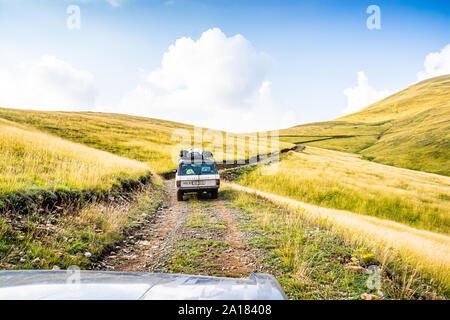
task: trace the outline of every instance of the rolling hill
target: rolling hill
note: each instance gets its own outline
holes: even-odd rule
[[[51,112],[0,108],[0,118],[58,136],[62,138],[121,156],[144,162],[156,173],[165,173],[176,167],[177,156],[180,149],[193,146],[194,142],[192,137],[202,137],[202,147],[212,151],[216,160],[230,160],[247,159],[251,156],[293,146],[292,144],[284,142],[272,146],[270,138],[256,140],[242,135],[203,128],[197,128],[197,131],[193,126],[175,122],[149,118],[117,114],[86,112]],[[227,147],[226,141],[234,142],[234,146]],[[178,132],[182,136],[181,140],[173,134]],[[266,148],[259,148],[264,140]]]
[[[27,128],[21,125],[0,119],[0,179],[0,202],[2,195],[14,192],[22,192],[26,193],[41,190],[86,190],[97,189],[108,190],[120,179],[136,179],[147,174],[149,169],[145,164],[137,161],[113,155],[109,153],[94,149]]]
[[[149,210],[158,203],[157,177],[150,177],[149,168],[146,164],[72,142],[57,137],[20,124],[0,119],[0,269],[51,269],[55,266],[65,268],[74,265],[84,268],[91,263],[90,256],[94,258],[101,255],[107,247],[117,242],[123,230],[131,226],[143,210]]]
[[[335,150],[360,154],[366,159],[395,166],[450,176],[450,75],[444,75],[422,81],[371,105],[360,111],[331,121],[301,125],[280,131],[280,140],[291,143],[302,144]]]

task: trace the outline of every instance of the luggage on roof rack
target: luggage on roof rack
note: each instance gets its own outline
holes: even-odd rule
[[[210,151],[204,151],[200,149],[194,148],[190,148],[192,149],[182,150],[180,152],[180,159],[185,160],[212,160],[213,156],[212,152]]]
[[[212,158],[213,156],[212,152],[210,151],[203,151],[203,156],[204,160],[206,158]]]

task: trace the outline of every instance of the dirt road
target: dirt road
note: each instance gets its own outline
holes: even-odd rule
[[[238,277],[245,277],[254,272],[264,272],[263,265],[259,263],[262,259],[263,252],[248,243],[258,235],[242,227],[249,217],[243,211],[234,207],[219,194],[219,198],[215,200],[210,199],[207,195],[200,197],[194,194],[185,196],[185,201],[181,202],[177,201],[173,179],[165,182],[165,203],[155,212],[149,212],[145,218],[145,223],[137,234],[129,236],[124,243],[99,262],[97,269],[120,271],[186,273],[206,275]]]

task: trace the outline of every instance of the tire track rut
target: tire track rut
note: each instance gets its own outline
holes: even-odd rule
[[[255,235],[239,227],[239,221],[246,213],[239,209],[229,206],[229,202],[221,198],[213,200],[205,196],[195,194],[186,196],[186,201],[180,202],[176,200],[176,190],[173,180],[164,181],[165,187],[165,204],[152,213],[148,213],[142,227],[139,231],[139,236],[131,235],[129,240],[99,263],[97,269],[116,271],[141,272],[184,273],[203,275],[245,277],[254,272],[263,272],[263,265],[258,262],[263,259],[263,254],[260,250],[249,244],[251,240]]]

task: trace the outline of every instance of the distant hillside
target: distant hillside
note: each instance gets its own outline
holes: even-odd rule
[[[371,105],[358,112],[339,118],[336,120],[370,122],[377,122],[398,119],[402,119],[414,117],[423,112],[432,109],[448,108],[450,108],[450,75],[445,75],[422,81]]]
[[[359,112],[330,121],[302,125],[279,131],[282,142],[283,141],[361,154],[367,159],[390,165],[445,175],[450,175],[450,75],[445,75],[420,82],[369,106]]]
[[[108,190],[121,179],[136,179],[147,174],[149,169],[145,164],[129,159],[124,158],[68,141],[1,119],[0,120],[0,209],[2,205],[2,197],[12,192],[19,192],[30,193],[40,190],[84,190],[95,189]]]
[[[331,121],[301,125],[280,131],[281,148],[286,148],[295,143],[360,154],[367,159],[386,164],[445,175],[450,175],[450,75],[445,75],[420,82],[409,87],[356,113]],[[0,108],[0,118],[32,127],[88,146],[147,163],[153,171],[160,173],[170,171],[174,166],[172,155],[179,141],[172,139],[173,132],[178,129],[183,129],[193,134],[193,126],[169,121],[116,114],[85,112],[48,112]],[[225,153],[215,152],[216,158],[236,159],[247,158],[250,148],[255,155],[257,146],[239,135],[233,135],[239,148],[224,149]],[[219,146],[226,133],[220,131],[208,130],[215,138],[209,142],[205,138],[203,147],[214,150]],[[235,154],[244,146],[248,146],[245,154]],[[202,129],[204,137],[207,129]]]
[[[175,122],[156,119],[118,114],[86,112],[51,112],[0,108],[0,118],[4,119],[56,135],[65,139],[84,144],[90,147],[105,151],[146,163],[152,171],[159,173],[165,173],[176,167],[176,160],[180,147],[180,139],[171,136],[178,130],[185,130],[187,134],[189,147],[193,141],[194,127],[190,125]],[[258,144],[241,135],[203,128],[195,135],[203,134],[203,147],[214,152],[215,160],[228,159],[233,160],[247,158],[251,155],[256,155]],[[225,133],[232,144],[235,140],[236,146],[226,148],[225,141]],[[288,143],[280,143],[279,148],[293,147]],[[171,159],[175,155],[175,162]]]

